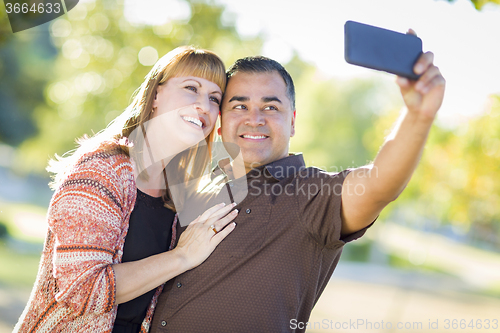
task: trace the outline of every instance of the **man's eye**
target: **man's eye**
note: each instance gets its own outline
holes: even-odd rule
[[[210,100],[214,102],[218,105],[220,105],[220,100],[218,98],[214,97],[210,97]]]
[[[236,109],[245,110],[246,108],[246,106],[244,105],[237,105],[233,108]]]
[[[197,92],[197,88],[193,86],[186,86],[185,88],[194,92]]]
[[[278,108],[274,106],[267,106],[263,109],[266,110],[278,110]]]

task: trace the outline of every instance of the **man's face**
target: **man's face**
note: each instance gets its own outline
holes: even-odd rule
[[[286,94],[286,84],[278,72],[264,73],[248,73],[238,72],[230,78],[223,100],[221,127],[219,131],[224,142],[236,144],[241,150],[247,171],[252,168],[272,162],[288,156],[289,140],[294,134],[295,112],[291,107],[291,103]]]

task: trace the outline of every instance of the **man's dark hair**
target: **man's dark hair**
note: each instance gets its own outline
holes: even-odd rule
[[[239,59],[228,69],[227,74],[227,83],[232,76],[238,72],[247,73],[261,73],[277,71],[283,79],[285,83],[286,87],[286,92],[287,96],[291,102],[292,110],[295,110],[295,93],[294,84],[292,79],[290,75],[282,65],[276,61],[266,57],[262,56],[252,56]]]

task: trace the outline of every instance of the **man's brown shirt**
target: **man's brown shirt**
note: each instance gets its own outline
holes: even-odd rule
[[[246,181],[228,181],[220,168],[214,174],[215,187],[224,190],[210,200],[214,205],[228,198],[238,198],[243,186],[247,186],[248,193],[236,207],[239,211],[235,230],[224,239],[208,259],[199,266],[180,275],[167,283],[158,303],[151,328],[151,332],[293,332],[291,322],[307,322],[313,307],[327,284],[339,260],[344,244],[362,236],[366,229],[341,238],[341,197],[343,182],[350,170],[337,173],[328,173],[317,168],[306,168],[302,155],[293,155],[255,169],[247,174]]]

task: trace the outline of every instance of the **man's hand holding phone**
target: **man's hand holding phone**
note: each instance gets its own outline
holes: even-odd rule
[[[445,85],[445,80],[438,67],[433,64],[434,56],[433,52],[426,52],[420,56],[414,66],[414,72],[421,76],[416,82],[403,77],[398,77],[396,81],[400,88],[403,99],[408,109],[408,111],[419,115],[423,119],[434,120],[435,116],[441,105],[444,97]],[[407,34],[416,35],[414,31],[410,29]]]
[[[434,56],[432,52],[422,53],[422,42],[411,29],[405,34],[348,20],[345,25],[345,58],[348,63],[360,66],[383,71],[398,75],[397,82],[401,90],[402,95],[409,112],[420,117],[419,119],[432,122],[443,101],[445,85],[445,80],[437,67],[433,64]]]

